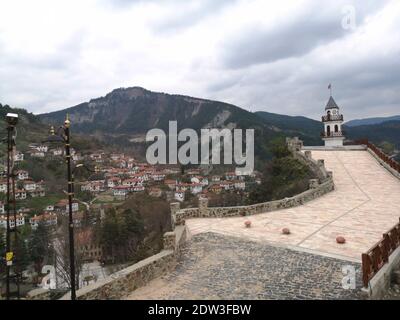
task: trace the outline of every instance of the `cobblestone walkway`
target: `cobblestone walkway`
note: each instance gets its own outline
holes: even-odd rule
[[[212,233],[203,233],[195,236],[188,242],[183,250],[181,259],[175,271],[163,277],[154,280],[144,287],[133,292],[127,299],[273,299],[362,299],[360,292],[360,264],[312,254],[271,246],[234,237],[225,236]],[[341,283],[343,278],[342,269],[346,265],[354,266],[357,271],[357,290],[344,290]]]

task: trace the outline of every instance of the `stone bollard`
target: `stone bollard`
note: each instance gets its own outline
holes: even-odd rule
[[[206,217],[208,216],[207,211],[208,213],[208,199],[206,198],[200,198],[199,201],[199,211],[200,217]]]
[[[178,202],[173,202],[175,203],[170,203],[171,221],[172,230],[176,229],[175,228],[176,220],[176,214],[180,209],[180,203]]]
[[[319,180],[317,179],[310,179],[309,182],[309,189],[317,189],[319,184]]]
[[[175,232],[166,232],[163,237],[163,249],[166,250],[173,250],[174,252],[176,245],[176,236]]]

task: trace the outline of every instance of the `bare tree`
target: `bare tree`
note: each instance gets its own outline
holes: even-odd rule
[[[68,222],[66,218],[61,220],[61,226],[57,232],[53,245],[54,252],[55,258],[55,268],[57,277],[69,288],[71,287],[70,266],[69,245],[68,226]],[[83,262],[83,256],[81,251],[79,247],[79,244],[75,236],[75,277],[76,289],[79,289],[79,279],[82,268]]]

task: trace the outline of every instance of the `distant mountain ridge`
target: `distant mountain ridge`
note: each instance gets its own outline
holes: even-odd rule
[[[66,109],[49,113],[38,115],[43,123],[62,123],[67,112],[70,115],[74,132],[106,137],[108,142],[115,143],[125,146],[138,137],[144,137],[147,131],[154,128],[160,128],[167,132],[169,121],[178,121],[178,130],[185,128],[191,128],[198,131],[203,128],[240,128],[244,129],[251,128],[256,130],[255,154],[264,155],[268,154],[268,143],[276,137],[297,136],[304,141],[306,145],[322,145],[323,143],[319,136],[324,127],[321,122],[300,116],[290,116],[261,111],[252,113],[232,104],[187,96],[149,91],[141,87],[118,88],[102,97],[97,98]],[[349,126],[345,123],[346,138],[359,139],[366,137],[377,144],[386,141],[397,144],[400,140],[400,132],[394,122],[390,127],[390,121],[374,125],[373,130],[359,126]],[[321,114],[325,111],[321,107]]]
[[[345,126],[346,133],[346,137],[350,139],[356,139],[365,138],[373,142],[373,143],[380,144],[386,141],[392,144],[397,148],[400,149],[400,121],[393,120],[395,121],[388,121],[377,124],[367,125],[362,125],[358,126],[350,127]]]
[[[154,92],[138,87],[116,89],[106,95],[64,110],[38,115],[45,122],[51,122],[60,121],[69,113],[75,129],[80,132],[93,132],[100,129],[106,133],[125,134],[137,134],[144,133],[151,129],[156,127],[164,130],[168,129],[169,121],[176,120],[179,128],[189,128],[198,129],[210,127],[226,127],[230,128],[250,125],[263,127],[265,125],[259,117],[236,106],[221,102],[185,96]]]
[[[93,134],[97,132],[108,135],[143,135],[152,128],[158,128],[168,130],[169,121],[177,120],[178,124],[178,130],[185,128],[191,128],[197,130],[204,128],[252,128],[258,130],[267,140],[279,135],[298,135],[310,144],[320,144],[319,134],[314,136],[304,127],[304,131],[295,129],[295,124],[292,120],[292,127],[286,127],[285,122],[278,119],[280,115],[275,115],[271,120],[267,115],[274,115],[267,113],[263,115],[247,111],[232,104],[187,96],[153,92],[140,87],[116,89],[104,96],[63,110],[39,115],[40,119],[45,123],[60,123],[65,117],[66,113],[70,113],[74,131]],[[310,120],[319,131],[323,126],[316,121]]]
[[[352,127],[366,125],[374,125],[379,124],[390,121],[396,121],[400,120],[400,115],[395,115],[397,116],[382,117],[378,117],[361,119],[357,119],[346,122],[345,125],[348,127]]]

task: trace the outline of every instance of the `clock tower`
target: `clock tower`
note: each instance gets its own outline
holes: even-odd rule
[[[343,116],[340,112],[339,108],[332,96],[330,96],[329,100],[325,108],[325,115],[321,118],[324,125],[324,131],[321,135],[326,147],[339,147],[343,146],[343,142],[345,138],[342,130]]]

